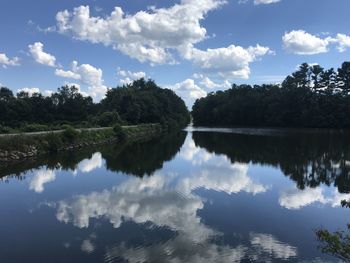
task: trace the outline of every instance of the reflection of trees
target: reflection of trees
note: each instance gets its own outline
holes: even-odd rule
[[[83,149],[85,150],[68,151],[56,154],[51,154],[39,157],[34,159],[30,159],[19,163],[10,163],[3,166],[0,170],[0,178],[7,176],[10,177],[14,177],[20,180],[24,180],[26,171],[36,170],[41,168],[45,166],[49,170],[59,169],[66,170],[75,170],[78,163],[82,160],[91,158],[96,149]]]
[[[126,145],[118,151],[118,146],[106,148],[102,152],[103,157],[106,161],[106,166],[108,170],[119,171],[129,174],[140,176],[152,174],[156,169],[161,169],[164,162],[172,159],[180,149],[184,142],[186,136],[186,132],[181,132],[177,133],[169,134],[160,138],[145,142],[138,142]]]
[[[20,180],[25,179],[25,172],[38,169],[45,166],[48,169],[52,170],[56,169],[69,170],[75,170],[80,162],[86,159],[90,159],[95,152],[100,152],[106,161],[107,169],[114,171],[119,171],[135,175],[142,176],[146,174],[151,174],[156,170],[161,168],[164,162],[173,158],[184,142],[186,135],[185,131],[180,133],[166,134],[160,138],[145,142],[137,142],[121,145],[109,145],[99,146],[87,149],[83,149],[42,156],[35,159],[25,161],[21,163],[9,164],[0,168],[0,179],[6,176],[11,177],[15,177]]]
[[[303,189],[306,187],[315,187],[321,184],[329,185],[333,184],[338,187],[340,193],[350,193],[350,138],[344,134],[308,133],[296,133],[286,134],[279,136],[265,136],[247,135],[228,133],[216,133],[194,132],[193,136],[196,146],[202,147],[212,153],[223,154],[227,155],[232,162],[248,162],[264,164],[280,167],[286,176],[288,176],[297,183],[298,188]]]

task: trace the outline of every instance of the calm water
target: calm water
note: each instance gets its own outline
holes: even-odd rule
[[[341,200],[350,197],[350,137],[345,135],[273,132],[251,132],[247,134],[233,133],[228,130],[190,129],[188,131],[166,136],[150,142],[130,144],[122,147],[108,146],[60,155],[0,169],[0,243],[0,262],[207,262],[337,262],[334,258],[324,255],[318,250],[314,230],[322,226],[330,230],[343,229],[350,220],[350,210],[339,206]]]

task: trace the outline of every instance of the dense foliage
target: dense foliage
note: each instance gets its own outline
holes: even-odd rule
[[[141,79],[134,82],[130,85],[124,86],[116,89],[112,89],[107,92],[106,98],[101,101],[101,111],[108,111],[112,110],[118,112],[120,118],[130,124],[147,123],[155,123],[157,122],[170,127],[179,126],[185,126],[189,121],[189,114],[187,109],[183,100],[172,91],[168,89],[161,89],[151,80],[147,81]]]
[[[350,237],[349,233],[350,229],[350,224],[347,224],[347,230],[349,231],[338,230],[334,232],[330,232],[329,230],[323,228],[316,230],[316,235],[320,243],[319,247],[323,253],[326,253],[335,256],[343,262],[350,262]],[[346,200],[342,200],[341,203],[342,207],[350,208],[350,202]]]
[[[20,129],[23,131],[35,131],[61,128],[63,124],[71,124],[77,127],[105,126],[112,126],[120,124],[160,123],[169,128],[184,126],[189,122],[189,113],[182,99],[176,95],[173,91],[160,88],[151,80],[140,79],[128,85],[108,90],[105,98],[99,103],[94,103],[91,97],[85,97],[80,93],[78,88],[66,86],[59,88],[58,91],[50,96],[44,96],[39,93],[34,94],[30,97],[28,93],[20,92],[15,96],[10,89],[3,87],[0,88],[0,133],[9,132],[11,128]]]
[[[197,100],[194,105],[192,113],[193,119],[195,125],[217,126],[240,126],[263,127],[307,127],[330,128],[350,128],[350,62],[344,62],[341,67],[336,71],[333,69],[326,70],[318,65],[309,65],[305,63],[300,66],[298,70],[286,78],[281,85],[232,85],[231,89],[214,93],[210,93],[207,97]]]

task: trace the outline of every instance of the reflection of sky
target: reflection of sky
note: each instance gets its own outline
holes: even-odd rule
[[[53,220],[61,227],[74,227],[74,233],[86,233],[79,240],[77,247],[82,253],[91,256],[102,248],[105,260],[113,261],[121,257],[129,262],[238,262],[243,260],[264,262],[271,261],[290,260],[307,255],[311,249],[309,258],[313,259],[322,255],[317,252],[315,238],[312,230],[319,226],[341,225],[346,221],[345,212],[337,207],[341,200],[350,197],[339,193],[336,188],[323,186],[312,189],[299,190],[291,180],[283,175],[279,169],[250,163],[231,163],[227,156],[208,153],[205,149],[196,147],[189,133],[180,151],[174,159],[164,164],[162,169],[155,172],[152,176],[134,177],[106,171],[101,153],[95,153],[91,157],[78,163],[74,171],[51,170],[43,168],[33,171],[33,175],[28,177],[30,193],[39,197],[42,203],[49,204],[52,213],[45,220]],[[146,244],[135,245],[120,241],[113,244],[103,244],[104,234],[90,234],[105,223],[114,231],[123,231],[127,222],[131,222],[155,232],[165,229],[174,234],[170,237]],[[76,237],[68,236],[62,242],[67,250],[72,248]],[[54,186],[56,191],[50,191]]]
[[[57,169],[56,170],[46,169],[45,167],[34,171],[33,175],[29,181],[29,189],[34,191],[37,193],[41,193],[45,190],[44,189],[45,184],[52,182],[56,180],[56,172],[61,170]],[[79,172],[83,173],[87,173],[91,172],[96,169],[102,167],[103,161],[101,153],[94,153],[91,158],[82,160],[82,161],[78,163],[77,168],[72,174],[76,176]]]
[[[198,194],[198,190],[204,189],[228,195],[246,194],[254,196],[268,192],[272,186],[271,181],[261,180],[250,175],[250,164],[236,163],[232,164],[226,156],[210,154],[205,150],[196,147],[192,139],[188,136],[177,157],[171,162],[177,165],[164,165],[164,169],[156,172],[152,176],[138,177],[128,177],[121,183],[107,190],[80,195],[58,202],[56,216],[59,221],[74,225],[79,228],[88,228],[94,220],[102,218],[109,221],[115,228],[121,228],[124,221],[132,221],[141,225],[150,222],[155,226],[169,229],[176,233],[175,237],[165,242],[142,247],[132,247],[121,244],[106,248],[105,258],[112,260],[121,256],[129,262],[205,262],[238,262],[244,259],[256,261],[287,260],[299,256],[297,247],[281,241],[275,235],[250,231],[241,239],[241,243],[234,245],[225,244],[221,245],[211,242],[227,234],[203,223],[202,218],[198,216],[198,212],[203,210],[209,200]],[[304,195],[296,198],[299,203],[295,203],[293,198],[287,199],[293,195],[282,192],[278,203],[283,207],[296,209],[320,200],[324,204],[330,204],[322,194],[317,195],[313,192],[306,190]],[[85,247],[94,249],[93,242],[84,240]],[[315,198],[310,202],[309,197]],[[320,191],[316,189],[311,191]]]

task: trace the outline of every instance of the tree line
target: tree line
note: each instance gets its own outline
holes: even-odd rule
[[[20,92],[14,95],[12,91],[5,87],[0,87],[0,132],[5,132],[12,129],[23,129],[26,131],[32,131],[41,130],[58,127],[65,124],[73,125],[77,127],[108,126],[112,126],[116,124],[128,124],[132,125],[144,123],[161,123],[165,128],[184,127],[189,121],[189,113],[182,99],[176,95],[172,90],[160,88],[153,80],[139,79],[130,84],[108,90],[104,99],[98,103],[94,103],[92,98],[84,96],[80,93],[78,88],[74,86],[64,86],[58,89],[58,91],[49,96],[44,96],[40,93],[36,93],[30,96],[27,92]]]
[[[304,63],[293,73],[285,78],[281,84],[247,85],[237,85],[233,84],[231,89],[208,94],[208,96],[197,100],[193,107],[192,114],[194,125],[219,126],[238,126],[261,127],[300,127],[331,128],[350,128],[350,62],[344,62],[338,70],[330,69],[325,69],[318,65],[311,65]]]

